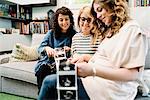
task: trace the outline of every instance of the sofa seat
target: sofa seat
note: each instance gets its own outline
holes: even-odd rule
[[[35,98],[36,100],[37,96],[37,92],[38,92],[36,79],[35,75],[34,70],[35,67],[34,67],[37,61],[31,61],[29,62],[14,62],[10,63],[0,64],[0,88],[1,92],[5,92],[8,93],[22,96],[31,98]]]
[[[34,72],[34,65],[35,65],[37,61],[32,61],[30,62],[15,62],[3,64],[0,65],[1,76],[4,76],[9,78],[13,78],[18,80],[25,81],[30,83],[37,84],[36,79]]]

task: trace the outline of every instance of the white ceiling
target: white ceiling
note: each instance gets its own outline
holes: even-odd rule
[[[34,4],[45,3],[49,3],[49,0],[6,0],[9,1],[20,4],[25,4],[23,5],[30,4]]]

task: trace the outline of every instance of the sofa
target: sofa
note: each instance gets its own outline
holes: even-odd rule
[[[38,92],[36,79],[34,71],[35,65],[37,62],[37,60],[27,61],[13,62],[9,62],[10,58],[11,58],[12,54],[8,54],[0,56],[0,88],[0,92],[10,93],[11,94],[27,97],[36,99],[38,95],[37,94]],[[32,41],[31,46],[38,45],[39,45],[43,38],[45,34],[36,34],[32,35]]]
[[[9,61],[10,55],[6,57],[0,57],[1,61],[6,62],[2,64],[0,64],[0,92],[3,92],[17,95],[27,97],[36,99],[38,95],[37,94],[38,92],[36,78],[34,72],[34,68],[37,61],[38,60],[30,61],[12,62],[6,63],[7,61],[8,59]],[[32,37],[32,44],[31,46],[35,45],[40,43],[44,36],[44,34],[34,34]],[[146,60],[146,68],[150,68],[150,47],[149,50]],[[148,100],[146,96],[145,98],[147,99],[144,99],[144,97],[138,96],[137,96],[136,100]],[[150,36],[148,39],[149,43],[149,48],[150,46]]]

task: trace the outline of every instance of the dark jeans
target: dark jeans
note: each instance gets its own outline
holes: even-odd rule
[[[41,90],[39,94],[38,100],[57,100],[57,91],[56,87],[57,83],[57,78],[56,74],[52,74],[54,75],[48,75],[44,80],[42,85]],[[78,78],[77,82],[78,80],[78,99],[81,100],[90,100],[90,99],[85,90],[83,86],[82,82],[80,78]]]
[[[38,89],[38,94],[39,94],[42,84],[42,83],[44,79],[47,75],[54,74],[53,72],[52,74],[50,67],[46,65],[42,65],[39,70],[36,74],[35,76],[37,77],[37,83],[38,87],[39,91]]]

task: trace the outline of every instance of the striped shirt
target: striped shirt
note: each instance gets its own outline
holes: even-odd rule
[[[96,42],[94,45],[92,43],[91,45],[92,35],[83,35],[82,33],[78,33],[74,35],[72,39],[72,44],[71,48],[72,52],[72,55],[77,54],[89,54],[93,55],[97,50],[98,46],[100,42],[98,38]]]

